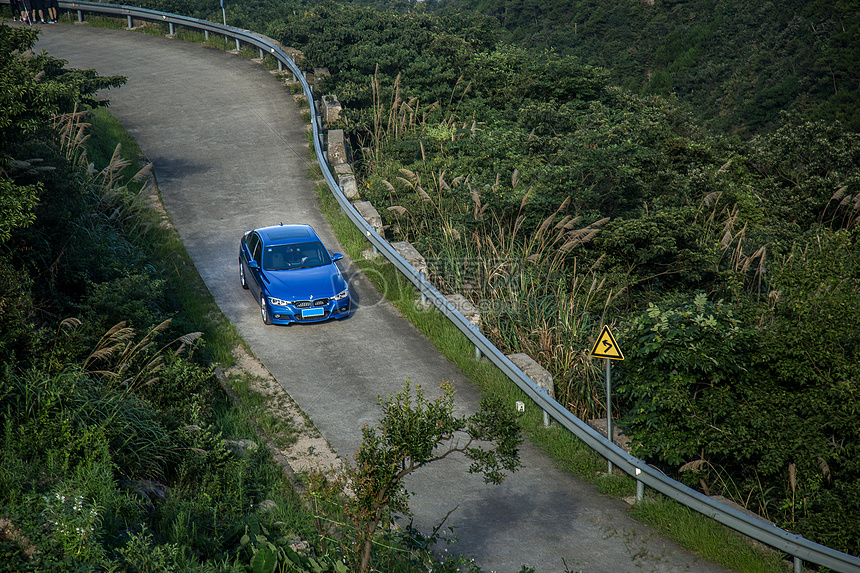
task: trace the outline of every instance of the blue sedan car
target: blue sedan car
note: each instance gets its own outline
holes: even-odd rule
[[[266,324],[289,324],[295,322],[318,322],[332,318],[341,319],[347,317],[350,311],[350,295],[348,285],[336,263],[343,255],[339,253],[330,253],[321,241],[312,227],[308,225],[281,225],[248,230],[240,240],[239,257],[239,276],[242,287],[251,291],[260,304],[262,321]]]

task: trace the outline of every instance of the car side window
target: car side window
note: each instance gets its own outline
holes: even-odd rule
[[[249,250],[253,259],[259,264],[262,256],[261,241],[259,237],[256,233],[251,233],[247,241]]]

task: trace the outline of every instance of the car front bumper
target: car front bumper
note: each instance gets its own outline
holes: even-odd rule
[[[337,319],[342,319],[348,317],[350,310],[350,298],[337,301],[331,301],[323,306],[308,308],[298,308],[293,305],[281,306],[271,305],[272,324],[310,323],[326,321],[332,318]]]

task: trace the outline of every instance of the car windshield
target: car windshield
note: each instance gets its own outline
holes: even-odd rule
[[[270,271],[280,271],[314,267],[331,264],[331,260],[327,250],[319,241],[298,244],[278,245],[265,246],[263,252],[263,269]]]

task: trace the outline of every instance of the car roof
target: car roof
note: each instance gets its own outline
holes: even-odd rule
[[[302,224],[292,224],[282,225],[272,226],[256,229],[266,244],[270,244],[277,243],[281,244],[301,242],[305,242],[309,240],[319,240],[314,230],[310,225]]]

